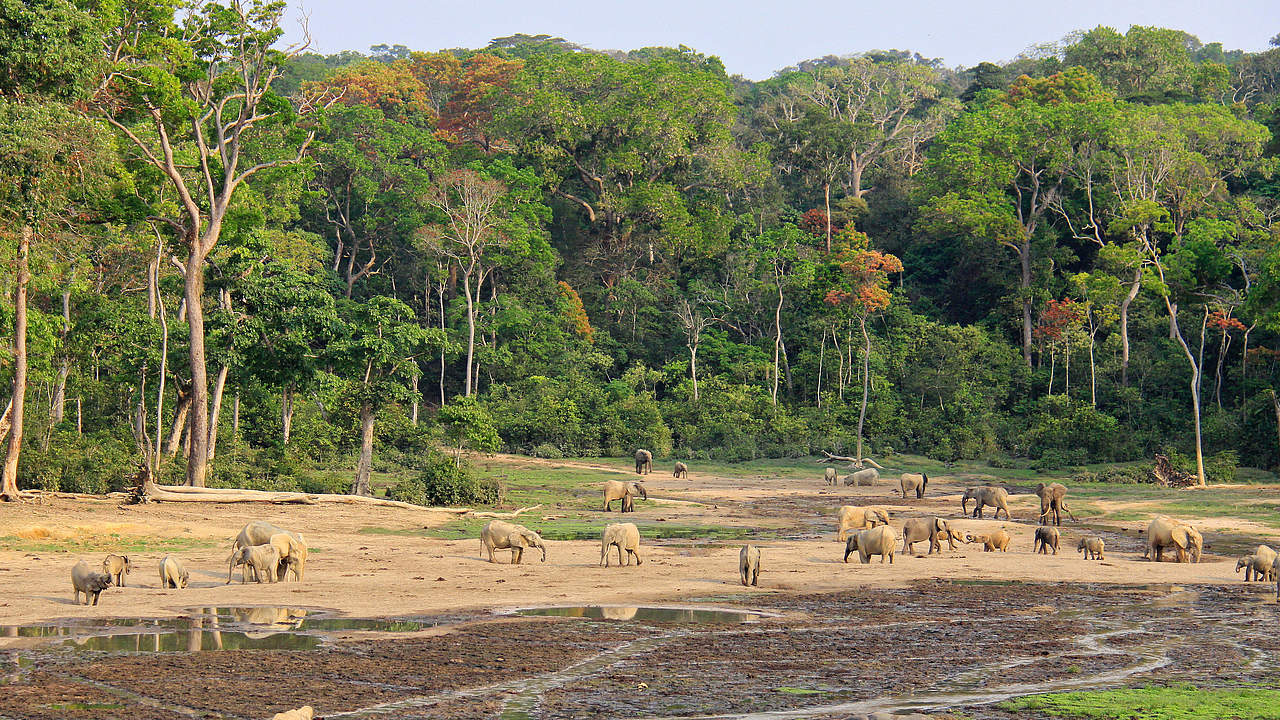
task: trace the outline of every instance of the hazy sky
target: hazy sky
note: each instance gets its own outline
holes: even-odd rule
[[[556,35],[592,48],[625,50],[648,46],[683,44],[722,58],[729,72],[759,80],[802,59],[877,49],[910,49],[928,57],[942,57],[948,66],[971,66],[983,60],[1007,61],[1034,43],[1056,40],[1073,30],[1108,25],[1123,31],[1133,24],[1180,28],[1198,36],[1204,42],[1222,42],[1227,49],[1262,50],[1280,30],[1280,0],[1062,0],[1012,2],[992,0],[910,0],[844,1],[792,0],[764,3],[739,0],[448,0],[302,0],[317,51],[362,50],[379,43],[400,44],[419,50],[484,46],[493,38],[518,33]],[[298,0],[292,0],[288,31],[297,38]]]

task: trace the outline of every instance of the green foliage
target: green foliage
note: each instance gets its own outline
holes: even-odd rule
[[[72,430],[59,428],[50,435],[47,448],[41,443],[28,443],[24,449],[18,479],[20,486],[51,491],[93,493],[98,494],[128,490],[138,469],[137,451],[133,439],[121,433],[122,428],[98,431],[90,434],[78,435]]]
[[[388,498],[426,506],[448,506],[497,505],[503,501],[503,487],[496,479],[478,476],[468,463],[460,463],[433,449],[422,460],[422,472],[417,477],[402,481],[389,489]]]
[[[1019,446],[1029,458],[1052,458],[1055,464],[1047,467],[1060,467],[1065,465],[1113,460],[1116,449],[1120,446],[1119,423],[1114,417],[1100,411],[1083,401],[1070,400],[1062,396],[1052,396],[1041,399],[1027,419],[1027,426],[1019,438]]]

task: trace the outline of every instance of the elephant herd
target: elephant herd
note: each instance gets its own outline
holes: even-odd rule
[[[285,581],[290,574],[299,583],[304,577],[308,548],[301,535],[263,521],[254,521],[245,525],[234,541],[228,561],[228,577],[226,583],[230,583],[236,567],[242,567],[242,583],[251,578],[259,583]],[[81,593],[85,598],[83,603],[97,605],[101,592],[110,586],[125,587],[134,562],[128,556],[109,554],[102,562],[100,573],[83,560],[78,561],[72,570],[73,599],[79,605]],[[158,563],[161,589],[181,589],[188,587],[190,574],[180,557],[166,554]]]

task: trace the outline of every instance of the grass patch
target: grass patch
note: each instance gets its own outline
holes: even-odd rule
[[[825,694],[827,691],[804,688],[785,686],[776,688],[776,692],[793,695],[808,695]]]
[[[16,535],[0,536],[0,546],[8,550],[22,552],[96,552],[141,553],[190,550],[212,547],[218,544],[211,540],[178,537],[168,538],[109,534],[103,535],[57,538],[26,538]]]
[[[1186,686],[1135,688],[1088,692],[1055,693],[1017,698],[998,704],[999,709],[1015,712],[1037,712],[1060,718],[1081,718],[1093,720],[1262,720],[1280,718],[1280,691],[1262,688],[1202,689]]]

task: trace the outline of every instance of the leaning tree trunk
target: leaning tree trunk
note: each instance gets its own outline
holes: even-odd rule
[[[70,325],[70,309],[69,309],[71,289],[69,283],[62,294],[62,310],[63,324],[59,331],[61,350],[50,415],[50,430],[64,420],[66,404],[66,389],[70,368],[70,354],[66,347],[66,343]]]
[[[360,413],[361,431],[361,447],[356,476],[351,488],[351,494],[368,496],[372,495],[370,483],[372,452],[374,433],[374,412],[370,402],[366,401],[361,405]]]
[[[172,428],[164,446],[164,454],[171,458],[176,457],[178,451],[182,446],[183,433],[188,429],[191,404],[191,392],[180,387],[178,392],[178,396]]]
[[[1130,358],[1130,342],[1128,328],[1129,308],[1141,289],[1142,269],[1140,265],[1135,271],[1128,293],[1122,300],[1119,307],[1119,330],[1122,345],[1121,352],[1121,383],[1125,386],[1129,385],[1127,374]]]
[[[5,462],[0,472],[0,500],[8,502],[22,500],[17,484],[17,473],[22,444],[25,396],[28,366],[27,347],[27,286],[30,280],[29,265],[29,253],[32,231],[31,226],[23,226],[20,236],[15,294],[14,329],[14,367],[11,420],[11,425]]]
[[[225,365],[220,368],[215,384],[210,422],[207,459],[211,461],[215,460],[220,412],[226,383],[229,372],[229,366]]]
[[[1182,348],[1191,368],[1190,388],[1192,396],[1196,451],[1197,469],[1197,486],[1204,486],[1206,482],[1204,466],[1201,421],[1200,384],[1201,374],[1201,365],[1193,354],[1180,329],[1177,318],[1177,305],[1169,300],[1166,295],[1165,300],[1166,307],[1170,317],[1170,327],[1175,339]],[[1208,309],[1206,305],[1205,312],[1205,319],[1202,324],[1201,342],[1202,346],[1204,331],[1207,325]]]
[[[282,435],[282,445],[287,446],[289,442],[290,438],[293,415],[293,392],[291,386],[287,386],[282,390],[281,407]]]

